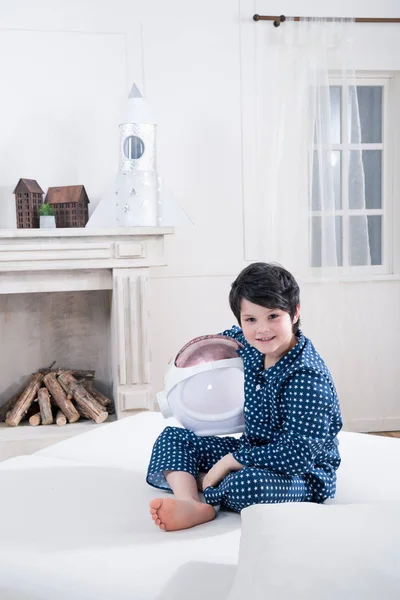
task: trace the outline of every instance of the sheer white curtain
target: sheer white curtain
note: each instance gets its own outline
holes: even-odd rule
[[[299,275],[320,275],[331,278],[352,267],[371,265],[367,218],[365,214],[365,182],[361,148],[356,147],[361,141],[357,90],[353,71],[351,67],[352,21],[333,21],[321,19],[307,19],[300,22],[286,21],[280,28],[262,27],[257,29],[256,59],[257,69],[257,177],[260,247],[264,259],[278,261]],[[330,79],[333,68],[338,78],[336,86]],[[343,119],[342,109],[345,105],[349,119]],[[352,218],[348,217],[349,207],[352,211]]]

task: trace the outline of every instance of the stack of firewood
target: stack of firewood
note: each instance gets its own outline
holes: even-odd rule
[[[88,371],[61,369],[43,369],[31,375],[28,385],[10,399],[5,405],[0,408],[0,420],[5,420],[6,424],[13,427],[18,426],[24,418],[28,420],[30,425],[48,425],[55,422],[59,426],[78,421],[81,417],[92,420],[96,423],[103,423],[107,419],[112,408],[112,402],[93,386],[95,371]]]

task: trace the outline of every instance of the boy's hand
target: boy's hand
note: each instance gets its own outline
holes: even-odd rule
[[[214,487],[220,483],[230,472],[235,471],[242,469],[245,466],[235,460],[232,454],[227,454],[214,465],[206,474],[204,478],[202,483],[202,487],[203,491],[208,487]]]

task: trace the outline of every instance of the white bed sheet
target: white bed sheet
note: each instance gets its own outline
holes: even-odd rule
[[[0,464],[0,508],[3,519],[0,540],[0,600],[32,599],[49,600],[173,600],[226,599],[236,570],[240,533],[240,516],[223,510],[215,521],[190,530],[166,533],[156,528],[148,513],[148,501],[162,493],[145,484],[145,474],[152,445],[156,437],[166,424],[160,414],[140,415],[111,424],[52,446],[31,456],[18,457]]]
[[[167,424],[177,425],[173,419],[166,420],[158,413],[142,413],[56,444],[29,456],[18,457],[0,464],[0,509],[3,516],[0,539],[0,600],[126,600],[204,600],[226,600],[235,577],[240,537],[240,516],[222,510],[215,521],[190,530],[165,534],[156,528],[148,514],[148,502],[153,496],[163,494],[145,484],[145,474],[154,440]],[[345,504],[400,500],[400,482],[396,476],[400,462],[400,440],[341,432],[340,439],[343,462],[339,471],[337,496],[333,503]]]
[[[339,433],[339,449],[343,460],[337,473],[337,488],[335,498],[326,502],[326,504],[383,503],[387,502],[400,501],[400,479],[399,475],[400,459],[400,439],[365,434],[343,432]]]

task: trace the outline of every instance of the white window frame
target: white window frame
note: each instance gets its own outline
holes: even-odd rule
[[[342,87],[341,124],[341,143],[332,145],[332,150],[341,151],[341,192],[342,208],[333,212],[334,216],[342,216],[342,225],[343,245],[342,249],[343,265],[333,268],[346,277],[356,278],[360,277],[373,279],[377,276],[386,276],[394,273],[394,226],[395,220],[393,212],[394,185],[393,178],[394,174],[395,142],[397,135],[395,124],[394,109],[398,95],[396,88],[399,76],[394,73],[378,73],[356,72],[354,82],[355,86],[382,86],[382,142],[371,144],[349,144],[348,127],[348,99],[346,86]],[[349,150],[361,148],[367,150],[382,150],[382,209],[349,209],[348,200]],[[382,264],[366,266],[349,266],[349,216],[358,215],[382,215]],[[343,77],[332,72],[329,78],[330,86],[344,86]],[[328,274],[331,269],[324,267],[312,267],[310,255],[310,267],[314,275]],[[319,216],[323,213],[310,209],[310,224],[312,216]]]

